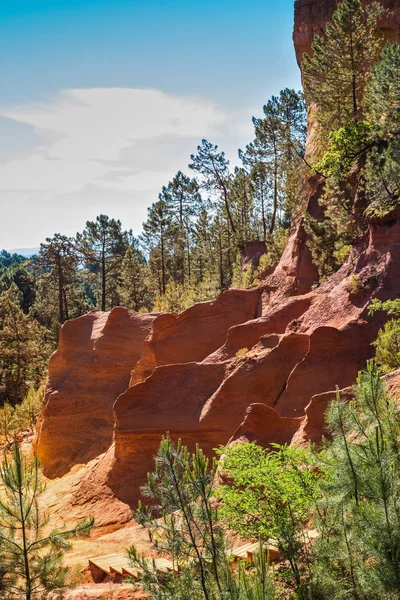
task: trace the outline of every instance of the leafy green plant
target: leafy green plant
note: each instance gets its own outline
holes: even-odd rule
[[[310,454],[305,450],[297,448],[277,445],[269,452],[253,443],[220,448],[218,452],[221,457],[221,465],[231,484],[219,487],[217,493],[222,502],[220,512],[226,526],[233,529],[245,538],[261,539],[266,542],[273,540],[280,552],[282,559],[279,574],[298,599],[307,599],[308,582],[311,577],[310,548],[305,530],[318,494],[318,483],[319,474],[315,472]]]
[[[400,318],[395,318],[388,321],[380,331],[374,344],[376,351],[376,361],[386,373],[400,367]],[[374,299],[371,303],[369,309],[369,314],[371,315],[379,311],[384,311],[389,315],[395,317],[400,317],[400,299],[390,300],[384,302]]]
[[[132,562],[142,572],[141,583],[152,599],[195,600],[272,600],[276,599],[275,588],[265,561],[265,553],[257,558],[254,567],[248,570],[241,566],[237,573],[232,568],[228,553],[228,547],[218,514],[218,507],[213,494],[214,481],[216,472],[216,462],[210,463],[198,446],[192,455],[180,441],[175,446],[167,436],[162,441],[155,461],[156,471],[148,475],[148,484],[142,490],[142,494],[152,502],[150,506],[139,505],[135,519],[148,530],[150,540],[159,554],[171,559],[172,569],[169,573],[160,573],[155,562],[147,558],[132,546],[128,552]]]
[[[5,403],[1,409],[0,407],[0,435],[6,443],[10,443],[12,441],[15,430],[15,423],[14,418],[15,408],[8,403]]]
[[[349,294],[352,295],[356,295],[362,291],[363,289],[363,284],[360,278],[357,274],[353,274],[347,279],[346,284],[346,288]]]
[[[30,387],[27,394],[21,403],[15,407],[13,419],[14,429],[17,431],[27,430],[31,433],[33,433],[39,416],[43,400],[45,385],[43,382],[37,390],[34,386]]]
[[[236,353],[236,357],[239,358],[241,358],[245,357],[248,352],[249,351],[247,347],[246,347],[239,349]]]
[[[373,345],[376,347],[376,360],[378,364],[382,366],[383,370],[387,372],[400,368],[400,320],[392,319],[385,324],[383,328],[379,332],[376,340]]]

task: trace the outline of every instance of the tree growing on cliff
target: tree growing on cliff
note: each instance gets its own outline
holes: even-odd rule
[[[366,92],[366,115],[373,127],[370,143],[366,168],[367,190],[371,207],[367,208],[367,217],[383,216],[399,205],[400,201],[400,63],[400,46],[396,43],[386,46],[379,61],[373,70]]]
[[[29,459],[24,456],[19,448],[18,443],[14,441],[11,452],[4,455],[0,468],[0,478],[2,485],[0,496],[0,583],[1,597],[7,600],[42,600],[49,597],[62,598],[62,591],[69,587],[69,570],[62,564],[63,554],[70,546],[69,540],[74,537],[88,534],[93,524],[93,519],[84,519],[71,529],[55,530],[46,535],[43,531],[48,523],[48,516],[44,514],[39,502],[40,494],[45,490],[41,480],[37,458]]]
[[[77,233],[76,240],[76,249],[88,271],[95,279],[99,280],[100,294],[100,305],[102,312],[107,309],[108,296],[111,288],[111,283],[115,281],[116,272],[123,259],[128,246],[130,233],[123,230],[121,222],[104,215],[99,215],[94,222],[87,221],[86,227],[82,233]]]
[[[330,131],[338,129],[349,122],[356,124],[362,119],[364,110],[363,95],[371,70],[379,55],[381,40],[377,26],[377,20],[383,9],[376,1],[363,8],[359,0],[342,0],[333,15],[332,22],[327,24],[325,36],[316,35],[312,44],[313,56],[305,54],[302,65],[305,95],[308,102],[316,105],[316,114],[320,130],[325,139]]]

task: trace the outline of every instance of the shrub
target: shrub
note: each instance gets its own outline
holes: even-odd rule
[[[356,295],[361,292],[363,288],[363,284],[362,283],[359,276],[355,274],[354,274],[350,276],[346,282],[346,289],[350,295]]]
[[[35,426],[39,416],[44,392],[44,384],[43,382],[37,390],[34,386],[30,387],[27,394],[21,403],[15,407],[14,416],[14,427],[16,431],[28,430],[30,433],[34,433]]]
[[[376,360],[378,364],[382,366],[383,370],[386,372],[400,368],[400,320],[392,319],[386,323],[384,327],[379,331],[377,339],[374,343],[376,350]]]
[[[0,435],[6,443],[10,443],[12,441],[15,430],[14,413],[14,409],[9,403],[5,403],[3,407],[0,410]]]
[[[386,372],[400,368],[400,319],[394,318],[385,324],[378,334],[377,339],[374,343],[376,350],[376,361],[382,368]],[[389,315],[395,317],[400,317],[400,299],[390,300],[384,302],[374,299],[371,303],[369,309],[369,314],[372,315],[376,312],[380,311],[384,311]]]
[[[236,352],[236,356],[237,358],[241,358],[245,357],[248,352],[248,348],[246,347],[240,349]]]
[[[240,566],[238,572],[232,569],[224,533],[218,514],[218,507],[212,496],[216,471],[216,462],[210,463],[198,446],[192,455],[180,441],[174,445],[168,436],[162,440],[157,456],[155,472],[148,475],[148,484],[142,490],[142,494],[152,502],[147,508],[140,504],[135,519],[148,530],[149,538],[160,555],[170,558],[174,569],[164,574],[158,573],[154,562],[138,552],[133,545],[128,551],[131,561],[142,573],[141,584],[152,600],[277,600],[275,586],[270,576],[264,552],[257,556],[254,567],[248,570]]]
[[[27,394],[21,403],[17,404],[15,407],[6,402],[0,410],[0,437],[8,444],[12,441],[15,433],[26,430],[33,434],[40,412],[44,391],[44,383],[42,383],[37,390],[34,385],[30,387]]]

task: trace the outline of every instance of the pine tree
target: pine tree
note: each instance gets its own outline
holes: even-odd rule
[[[169,557],[173,565],[173,572],[160,576],[153,562],[139,553],[133,545],[128,551],[134,565],[142,571],[142,584],[153,600],[164,600],[271,600],[275,598],[275,588],[269,574],[264,551],[256,559],[256,568],[251,571],[240,568],[238,576],[232,569],[227,554],[228,548],[218,515],[218,509],[213,498],[213,491],[216,463],[210,463],[198,446],[192,454],[179,442],[175,445],[167,436],[162,441],[155,460],[156,470],[148,475],[148,482],[141,493],[151,502],[150,506],[139,505],[135,519],[148,530],[149,538],[158,553]]]
[[[175,281],[184,285],[191,282],[191,249],[193,221],[199,212],[202,202],[198,184],[196,180],[190,178],[179,171],[167,187],[163,187],[159,197],[160,199],[164,200],[170,211],[171,217],[177,226],[175,230],[174,241],[174,263],[175,263],[173,276]]]
[[[121,264],[119,283],[119,296],[123,305],[138,312],[142,309],[146,308],[150,310],[152,303],[152,295],[149,288],[148,281],[148,267],[144,257],[138,247],[138,241],[134,240],[129,247]]]
[[[201,145],[197,149],[197,155],[190,155],[192,163],[188,166],[197,172],[203,177],[202,186],[206,191],[214,193],[222,202],[225,209],[230,228],[234,236],[236,233],[236,226],[233,219],[230,202],[230,192],[231,174],[229,170],[229,161],[225,158],[225,153],[218,150],[218,146],[214,145],[203,138]]]
[[[314,570],[318,589],[324,592],[323,598],[337,599],[347,597],[356,599],[397,598],[400,594],[400,496],[398,483],[400,476],[400,425],[398,400],[389,395],[380,371],[373,363],[369,363],[366,370],[360,373],[357,382],[354,401],[347,403],[341,400],[339,393],[328,411],[327,420],[333,440],[320,455],[319,464],[325,475],[321,480],[321,498],[318,503],[318,528],[321,535],[315,546]]]
[[[112,281],[117,277],[117,270],[123,259],[129,242],[130,232],[123,231],[121,221],[112,219],[105,215],[99,215],[94,222],[87,221],[86,227],[82,233],[77,233],[76,240],[76,246],[78,253],[81,257],[83,262],[87,268],[99,282],[100,286],[100,302],[101,310],[105,311],[110,304],[107,296],[110,291]]]
[[[371,148],[368,156],[366,172],[367,186],[371,208],[367,209],[367,216],[382,216],[400,203],[400,83],[400,49],[397,43],[386,46],[379,61],[373,70],[366,92],[366,112],[368,118],[373,125],[373,131],[371,137]]]
[[[278,97],[273,96],[264,107],[264,118],[252,118],[255,129],[255,140],[247,145],[245,151],[239,151],[239,155],[248,170],[254,184],[254,189],[260,204],[261,222],[265,239],[273,234],[277,227],[278,213],[280,213],[280,224],[290,225],[291,214],[296,203],[298,192],[294,190],[294,180],[298,189],[298,172],[305,153],[306,125],[306,111],[304,101],[301,94],[289,89],[284,89]]]
[[[171,217],[171,212],[167,204],[161,196],[158,201],[151,206],[148,210],[148,219],[143,225],[143,232],[141,239],[144,246],[147,251],[151,250],[150,259],[150,266],[155,265],[156,269],[159,274],[159,288],[160,294],[164,294],[166,290],[167,280],[167,257],[171,249],[171,243],[176,229],[173,224]]]
[[[315,36],[312,46],[313,52],[312,56],[305,54],[303,59],[302,66],[305,93],[308,103],[314,103],[317,108],[317,117],[323,136],[350,122],[355,124],[363,118],[363,93],[372,67],[379,55],[381,40],[377,27],[377,19],[382,10],[378,3],[373,2],[364,9],[359,0],[342,0],[338,5],[331,22],[327,24],[325,36]]]
[[[20,292],[20,306],[26,315],[35,303],[37,293],[35,276],[31,261],[25,261],[22,263],[18,260],[11,263],[0,272],[0,293],[9,289],[11,285],[15,284]]]
[[[58,321],[60,326],[70,318],[70,307],[68,303],[68,287],[74,283],[77,263],[77,259],[74,247],[74,240],[63,235],[59,234],[55,234],[53,238],[46,238],[46,243],[41,243],[39,254],[36,261],[36,265],[47,274],[50,284],[54,285],[57,291]]]
[[[25,314],[20,307],[20,293],[16,285],[12,284],[8,290],[0,295],[0,343],[1,371],[0,382],[6,386],[6,396],[15,404],[21,398],[26,389],[28,381],[36,383],[42,380],[46,367],[50,349],[46,341],[46,330],[38,324],[31,314]]]
[[[21,452],[16,441],[14,441],[10,454],[5,454],[0,469],[0,478],[2,485],[0,497],[0,595],[6,600],[43,600],[49,597],[60,598],[61,592],[68,587],[68,570],[62,563],[64,551],[70,548],[69,539],[80,535],[88,535],[93,524],[92,518],[83,520],[69,530],[55,530],[46,535],[43,531],[48,523],[48,516],[44,514],[39,503],[40,495],[44,489],[39,470],[38,459],[27,459]]]

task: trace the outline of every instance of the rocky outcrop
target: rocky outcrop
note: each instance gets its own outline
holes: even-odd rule
[[[50,359],[49,372],[44,402],[38,424],[35,444],[45,475],[52,477],[64,475],[73,465],[87,462],[108,449],[112,441],[114,424],[113,407],[115,400],[128,386],[131,372],[142,354],[143,343],[157,315],[140,315],[122,308],[115,308],[110,313],[92,312],[82,317],[68,322],[62,327],[58,349]]]
[[[120,307],[108,313],[93,312],[63,326],[58,349],[50,361],[47,391],[38,429],[36,445],[41,462],[48,477],[67,476],[70,486],[64,500],[78,515],[86,506],[106,525],[129,519],[130,509],[136,502],[162,435],[168,433],[193,449],[198,442],[209,457],[219,444],[255,441],[267,447],[274,443],[315,443],[325,434],[324,414],[337,386],[350,395],[358,371],[373,354],[372,342],[386,317],[382,314],[369,315],[368,308],[371,298],[390,299],[400,295],[400,215],[394,211],[372,220],[369,231],[358,243],[341,269],[317,288],[318,275],[309,250],[302,215],[298,216],[279,264],[257,290],[229,290],[214,301],[197,304],[179,314],[140,315]],[[294,38],[299,58],[309,48],[314,33],[323,29],[336,4],[335,0],[297,0]],[[307,211],[319,219],[318,199],[322,190],[320,178],[312,175],[300,184]],[[396,15],[400,15],[400,0],[393,3],[396,12],[381,25],[394,31]],[[252,258],[264,248],[251,248],[247,265],[253,265]],[[80,463],[86,463],[79,476],[75,470]]]
[[[295,21],[293,38],[297,59],[300,66],[304,52],[311,53],[311,45],[315,35],[323,35],[327,22],[331,20],[334,11],[339,1],[340,0],[295,0]],[[393,40],[398,39],[399,26],[400,20],[400,0],[379,0],[387,12],[383,15],[380,21],[380,28],[384,31],[386,39]],[[370,0],[362,0],[364,4],[371,4]]]
[[[222,294],[214,301],[196,304],[179,314],[161,314],[154,321],[151,334],[145,342],[141,359],[132,374],[130,385],[141,382],[154,371],[157,366],[172,364],[201,361],[224,343],[228,329],[237,324],[256,318],[260,313],[260,290],[235,290],[231,289]]]

